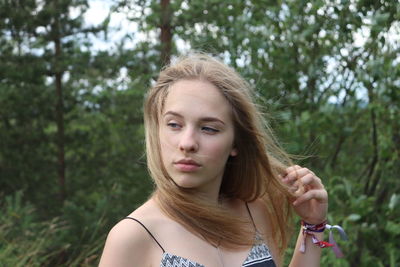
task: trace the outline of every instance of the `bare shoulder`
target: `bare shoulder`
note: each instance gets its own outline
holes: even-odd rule
[[[251,202],[248,203],[249,208],[253,217],[256,222],[258,221],[262,224],[259,226],[264,226],[268,227],[269,223],[268,213],[268,209],[265,203],[262,199],[256,199],[255,201]]]
[[[155,217],[157,216],[152,209],[154,208],[151,203],[147,202],[130,214],[129,217],[139,220],[138,222],[131,219],[124,219],[117,223],[110,231],[108,235],[100,262],[99,267],[114,266],[120,267],[127,266],[150,266],[155,254],[160,253],[160,249],[145,228],[146,226],[146,222],[152,222],[151,216]],[[139,222],[144,224],[142,226]]]
[[[265,203],[262,199],[256,199],[255,201],[247,203],[252,217],[257,228],[261,234],[265,235],[267,237],[271,235],[271,224],[269,216],[268,209]]]
[[[279,252],[278,245],[273,242],[272,238],[272,228],[267,205],[262,199],[258,199],[254,201],[247,204],[248,205],[257,228],[260,232],[262,234],[263,238],[267,243],[271,253],[277,265],[280,266],[282,258],[279,256]]]

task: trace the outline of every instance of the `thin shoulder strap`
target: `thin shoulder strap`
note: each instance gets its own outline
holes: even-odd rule
[[[257,232],[258,230],[256,226],[250,210],[248,206],[248,204],[249,203],[245,202],[245,206],[246,206],[248,212],[254,227]]]
[[[134,218],[128,216],[123,219],[130,219],[135,221],[141,225],[147,232],[158,245],[161,249],[163,252],[164,254],[165,252],[165,251],[163,247],[161,245],[153,235],[147,228],[145,225],[138,220]]]

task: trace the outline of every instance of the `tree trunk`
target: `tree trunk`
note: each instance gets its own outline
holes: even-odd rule
[[[372,83],[367,86],[368,91],[369,103],[372,107],[371,108],[370,114],[371,122],[371,141],[372,145],[373,153],[371,161],[367,175],[367,180],[365,184],[364,190],[365,194],[369,195],[371,181],[375,172],[377,163],[378,163],[379,159],[378,139],[377,126],[377,120],[374,106],[375,102],[375,99],[372,86]]]
[[[64,145],[65,141],[64,126],[64,109],[63,96],[62,79],[63,75],[62,64],[62,52],[59,19],[56,14],[55,19],[53,26],[53,39],[55,51],[54,70],[56,93],[56,112],[57,136],[58,160],[57,168],[59,187],[59,197],[62,202],[66,199],[65,175],[65,156]],[[56,11],[58,7],[58,1],[54,1],[54,4]]]
[[[160,24],[161,31],[160,35],[161,47],[161,56],[162,64],[164,65],[169,64],[171,55],[172,45],[172,36],[171,23],[171,19],[170,0],[161,0],[161,26]]]

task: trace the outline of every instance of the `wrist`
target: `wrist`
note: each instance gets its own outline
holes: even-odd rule
[[[308,224],[314,225],[318,225],[324,223],[326,224],[327,223],[327,219],[326,217],[323,219],[310,219],[312,218],[305,219],[301,218],[301,222],[304,222]]]
[[[319,223],[313,224],[315,223],[310,223],[303,220],[301,220],[301,224],[303,231],[311,232],[315,233],[322,232],[325,230],[327,224],[327,220],[325,220]]]
[[[301,222],[301,228],[302,238],[299,250],[300,252],[305,253],[306,247],[306,240],[309,235],[313,244],[321,248],[332,247],[333,250],[337,258],[343,257],[343,254],[339,248],[333,237],[332,230],[334,229],[338,230],[340,235],[343,240],[348,240],[347,236],[342,227],[338,225],[329,225],[325,219],[322,223],[316,224],[312,224],[305,222],[303,219]],[[329,242],[322,241],[325,228],[329,230]]]

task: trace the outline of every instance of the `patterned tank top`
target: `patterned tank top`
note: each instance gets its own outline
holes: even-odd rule
[[[255,225],[254,221],[247,203],[246,202],[246,207],[248,211],[256,231],[255,241],[247,257],[243,263],[242,263],[241,267],[276,267],[272,257],[268,248],[261,236]],[[158,241],[148,229],[147,227],[138,220],[129,216],[124,219],[130,219],[135,221],[141,225],[148,233],[155,242],[156,242],[163,252],[160,267],[206,267],[206,266],[186,258],[166,252],[165,250]]]

